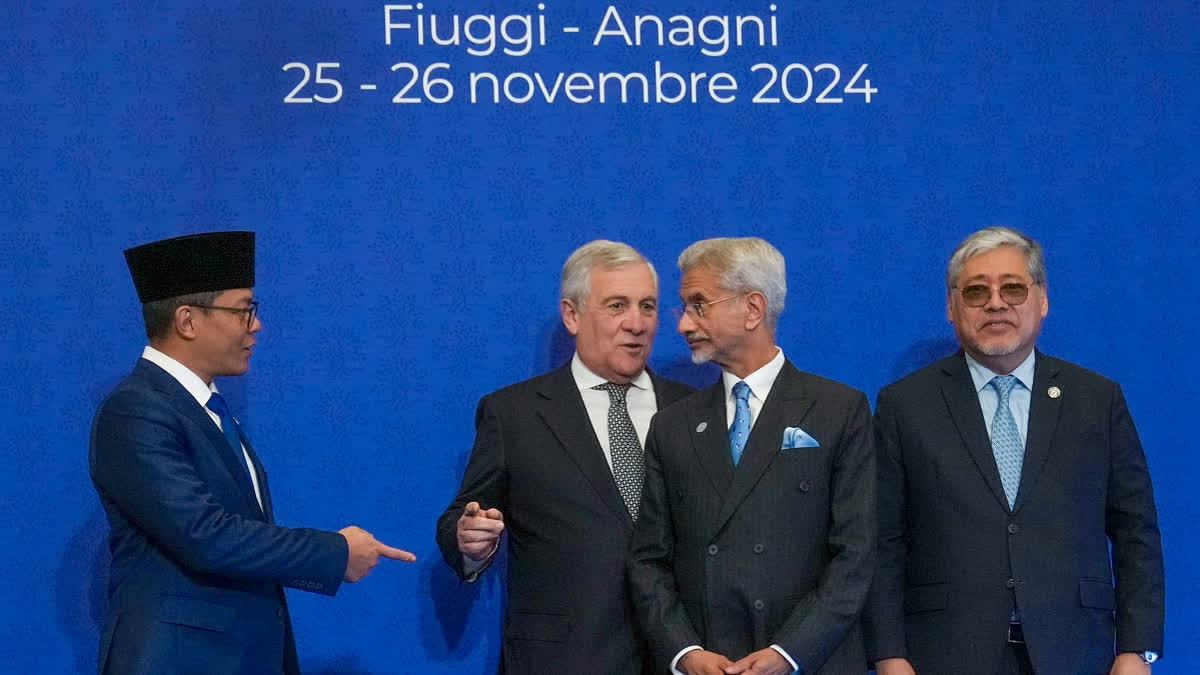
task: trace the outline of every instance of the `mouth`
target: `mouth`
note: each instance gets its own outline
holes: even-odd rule
[[[1017,327],[1011,321],[997,320],[995,321],[989,321],[982,324],[979,329],[982,332],[1004,332]]]

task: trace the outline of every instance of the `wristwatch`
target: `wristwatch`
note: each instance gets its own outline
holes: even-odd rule
[[[1158,653],[1154,651],[1143,651],[1138,654],[1145,664],[1149,665],[1154,663],[1159,657]]]

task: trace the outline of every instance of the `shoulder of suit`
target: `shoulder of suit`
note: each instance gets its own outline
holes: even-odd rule
[[[482,397],[481,402],[490,401],[498,403],[521,401],[547,393],[563,391],[569,391],[569,387],[575,386],[568,363],[566,366],[508,385],[489,393]]]
[[[1072,362],[1044,354],[1040,352],[1036,356],[1035,368],[1044,372],[1053,372],[1057,378],[1061,379],[1082,381],[1094,386],[1107,387],[1117,386],[1116,382],[1107,376]]]
[[[669,404],[684,398],[697,391],[693,386],[663,377],[655,373],[650,372],[657,395]]]
[[[832,396],[853,398],[866,397],[863,392],[847,384],[816,374],[798,369],[788,360],[787,365],[791,366],[792,375],[796,377],[802,390],[809,394],[826,397]],[[786,367],[780,374],[780,378],[789,371]],[[774,386],[778,386],[779,380],[778,378]]]

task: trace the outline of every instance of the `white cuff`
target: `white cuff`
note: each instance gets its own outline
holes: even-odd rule
[[[785,650],[777,644],[773,644],[769,646],[779,653],[791,666],[794,674],[800,673],[800,668]]]
[[[673,675],[685,675],[675,667],[683,655],[691,651],[703,649],[698,645],[692,645],[681,650],[670,663],[670,668]]]

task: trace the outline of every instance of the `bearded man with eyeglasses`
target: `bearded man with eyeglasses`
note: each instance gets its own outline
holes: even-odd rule
[[[879,564],[863,620],[867,652],[879,675],[996,674],[1147,674],[1163,648],[1164,572],[1157,517],[1145,456],[1119,385],[1103,376],[1037,351],[1036,342],[1049,307],[1043,252],[1034,240],[1008,227],[991,227],[967,236],[950,258],[947,276],[947,312],[962,350],[881,390],[874,415],[878,464]]]

